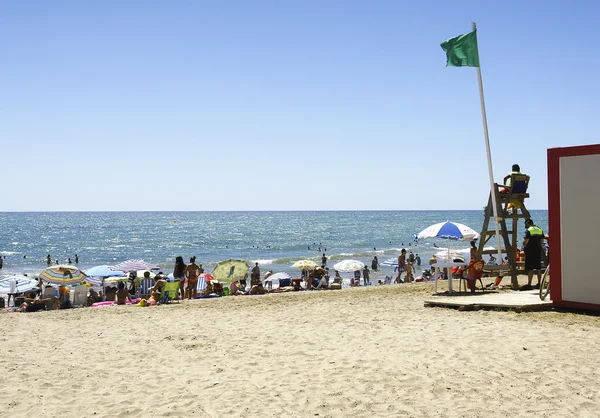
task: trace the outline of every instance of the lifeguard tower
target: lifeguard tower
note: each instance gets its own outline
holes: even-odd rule
[[[485,270],[501,276],[510,274],[512,286],[515,290],[518,286],[517,276],[518,270],[516,256],[518,249],[517,243],[518,225],[519,219],[530,219],[530,214],[525,205],[525,199],[529,197],[527,191],[530,177],[522,174],[510,174],[505,180],[506,185],[494,184],[493,190],[497,206],[498,226],[501,242],[497,242],[502,254],[506,254],[508,264],[503,264],[503,260],[497,260],[498,265],[486,265]],[[493,202],[491,190],[485,212],[485,217],[482,228],[477,254],[479,259],[485,254],[496,254],[498,250],[484,250],[485,245],[495,234],[494,224],[490,224],[494,219]],[[512,220],[509,230],[506,222]]]

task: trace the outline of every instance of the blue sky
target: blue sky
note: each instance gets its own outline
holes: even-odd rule
[[[600,57],[598,52],[600,4],[592,2],[455,1],[145,1],[24,1],[3,4],[0,25],[2,43],[0,135],[2,185],[0,211],[107,210],[338,210],[481,209],[487,202],[489,183],[475,68],[445,68],[445,55],[439,45],[445,39],[470,31],[472,21],[477,21],[480,53],[495,176],[499,182],[515,161],[531,177],[529,209],[547,209],[546,148],[598,143]]]

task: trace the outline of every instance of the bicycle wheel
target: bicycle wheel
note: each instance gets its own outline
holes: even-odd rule
[[[548,265],[542,277],[541,284],[540,282],[539,295],[541,300],[545,300],[548,295],[550,291],[550,266]]]

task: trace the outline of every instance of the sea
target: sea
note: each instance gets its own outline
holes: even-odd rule
[[[79,257],[79,267],[84,270],[97,265],[113,265],[129,259],[140,259],[158,265],[165,274],[172,272],[176,256],[182,256],[186,262],[194,255],[209,273],[218,261],[229,259],[243,259],[253,264],[258,261],[261,271],[285,272],[296,277],[301,273],[290,266],[298,260],[310,259],[320,264],[322,255],[326,253],[329,269],[339,260],[356,259],[370,266],[372,258],[377,256],[380,263],[397,258],[402,248],[419,255],[425,266],[431,256],[448,247],[454,251],[465,250],[470,246],[468,242],[433,239],[416,240],[415,235],[430,225],[448,220],[464,224],[480,232],[484,218],[484,209],[465,211],[296,211],[274,212],[265,211],[235,212],[0,212],[0,253],[5,259],[0,279],[15,273],[23,273],[35,276],[45,268],[47,255],[62,264]],[[548,214],[546,210],[530,211],[535,222],[546,232],[548,228]],[[383,266],[374,278],[393,274],[394,266]],[[525,232],[522,220],[519,224],[519,237]],[[488,244],[495,247],[495,238]]]

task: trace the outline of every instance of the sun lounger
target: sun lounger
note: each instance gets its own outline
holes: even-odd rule
[[[46,309],[49,310],[57,309],[58,303],[57,304],[56,290],[53,286],[48,286],[44,288],[43,295],[42,294],[43,299],[49,299],[46,303]]]
[[[74,306],[78,306],[82,307],[87,306],[87,298],[88,286],[84,285],[80,285],[76,287],[75,287],[73,295],[72,305]]]

